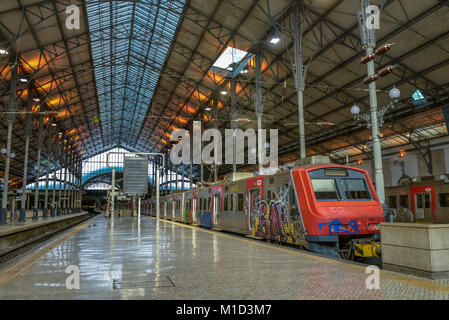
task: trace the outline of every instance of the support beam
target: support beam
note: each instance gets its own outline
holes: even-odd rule
[[[374,81],[369,84],[370,109],[373,149],[375,173],[375,185],[378,196],[381,203],[385,203],[385,198],[384,179],[382,165],[382,157],[380,140],[379,135],[378,118],[377,114],[378,108],[377,99],[376,82]],[[366,13],[366,9],[370,4],[370,0],[361,0],[361,11],[357,13],[357,7],[354,0],[354,4],[358,18],[360,29],[362,43],[367,55],[373,54],[376,45],[375,30],[374,28],[368,30],[366,22],[367,20]],[[368,77],[375,75],[375,71],[374,60],[370,60],[367,64]]]
[[[7,120],[8,124],[7,139],[7,150],[5,164],[4,176],[3,187],[2,204],[2,208],[0,214],[0,224],[7,224],[7,214],[8,210],[7,205],[7,198],[9,183],[9,175],[11,155],[12,132],[13,124],[15,119],[16,105],[16,91],[17,69],[18,65],[17,61],[11,71],[10,88],[10,96],[8,108]]]
[[[294,40],[295,64],[294,68],[295,78],[295,83],[298,101],[298,119],[299,131],[300,153],[300,159],[305,159],[306,157],[305,137],[304,110],[304,101],[303,94],[305,87],[306,69],[304,68],[302,56],[302,31],[300,17],[300,7],[296,6],[294,10]]]

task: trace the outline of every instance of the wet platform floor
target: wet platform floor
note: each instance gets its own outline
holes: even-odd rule
[[[200,300],[219,299],[429,299],[449,299],[449,280],[429,280],[382,270],[380,274],[380,290],[370,290],[366,288],[366,266],[330,259],[301,251],[229,234],[162,220],[158,223],[155,219],[144,216],[137,218],[128,217],[108,219],[101,215],[74,228],[33,251],[0,269],[0,299],[175,299]],[[67,266],[77,266],[80,271],[80,289],[66,289]]]

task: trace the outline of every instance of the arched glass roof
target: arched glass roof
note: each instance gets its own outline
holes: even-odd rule
[[[127,2],[123,1],[107,1],[87,0],[86,5],[92,50],[93,64],[95,68],[95,76],[103,135],[104,139],[103,143],[105,147],[114,145],[129,146],[134,146],[137,140],[156,86],[179,22],[185,2],[184,0],[167,0],[163,1],[145,0]]]

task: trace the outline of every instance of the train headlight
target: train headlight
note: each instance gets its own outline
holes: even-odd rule
[[[380,230],[380,224],[376,223],[378,224],[369,224],[368,227],[370,231],[376,231]]]

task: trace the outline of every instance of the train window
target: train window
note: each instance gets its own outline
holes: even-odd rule
[[[207,208],[207,210],[210,210],[211,208],[211,197],[208,197]]]
[[[430,196],[429,194],[425,194],[425,198],[424,196],[425,202],[425,208],[429,209],[431,207],[430,202]]]
[[[239,193],[238,196],[238,211],[241,212],[243,211],[243,193]]]
[[[291,205],[295,205],[295,200],[294,189],[292,189],[294,188],[290,189],[290,198],[289,196],[290,203]]]
[[[388,199],[388,207],[394,209],[398,208],[397,207],[397,196],[393,195],[394,196],[389,196]]]
[[[416,197],[417,202],[417,206],[415,207],[419,208],[423,208],[423,202],[422,195],[418,194]]]
[[[269,184],[273,184],[274,183],[274,179],[275,178],[271,177],[269,179]]]
[[[200,206],[199,210],[202,210],[203,206],[202,203],[203,199],[202,198],[198,199],[200,200],[199,203],[199,208]]]
[[[371,200],[371,197],[365,182],[363,179],[342,179],[341,181],[347,200]]]
[[[404,208],[408,208],[409,207],[408,200],[408,195],[400,195],[399,199],[400,201],[400,207]]]
[[[439,199],[439,206],[440,208],[444,208],[449,207],[449,193],[441,193],[438,195]]]
[[[317,200],[340,200],[340,198],[336,188],[335,181],[334,179],[311,179],[313,189]]]
[[[234,210],[234,198],[235,198],[234,194],[231,194],[230,197],[230,211],[233,212]]]
[[[228,211],[228,195],[224,195],[224,200],[222,201],[224,201],[223,205],[223,209],[224,211]]]
[[[264,200],[268,201],[275,200],[275,195],[273,191],[274,190],[267,190],[266,197],[266,199]]]

